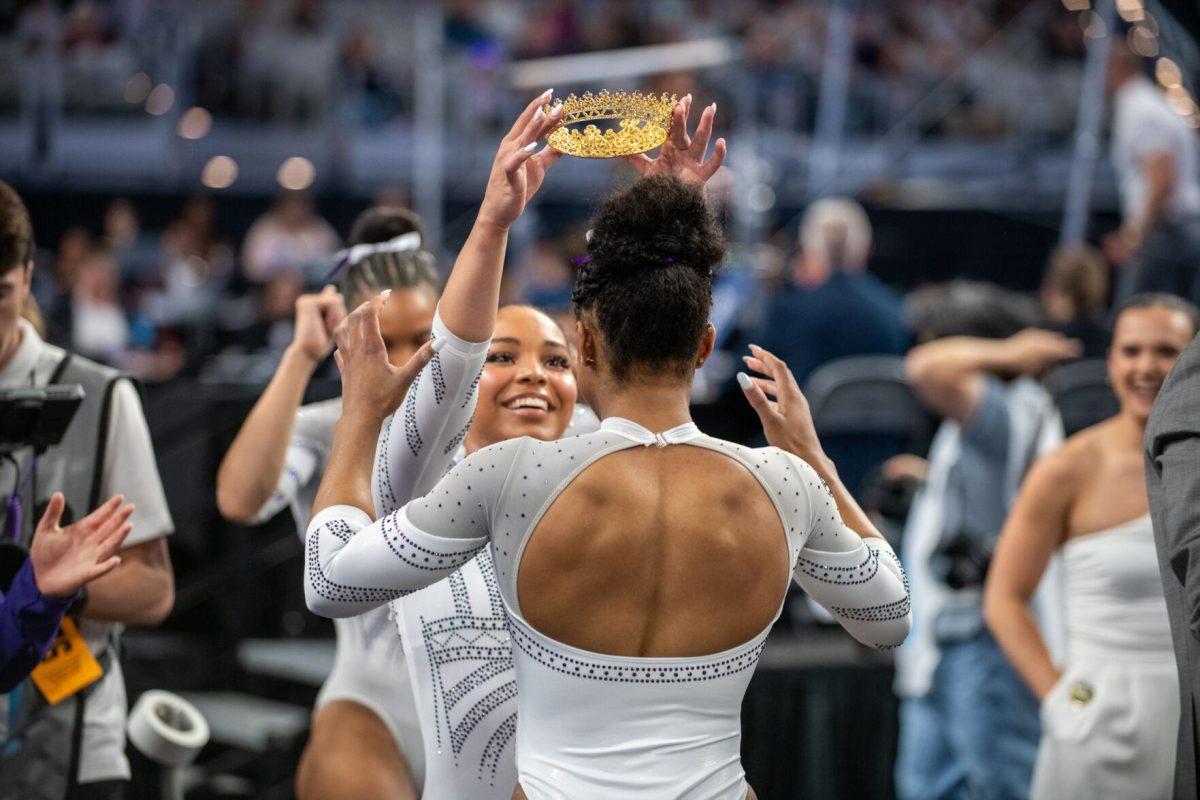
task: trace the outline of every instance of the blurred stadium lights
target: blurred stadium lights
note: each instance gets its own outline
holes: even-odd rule
[[[205,165],[202,172],[201,179],[202,184],[211,189],[224,189],[230,187],[236,180],[240,171],[236,162],[231,156],[219,155],[211,158]]]
[[[1090,39],[1104,38],[1107,34],[1107,24],[1102,16],[1094,11],[1089,10],[1079,14],[1079,22],[1081,29],[1086,37]]]
[[[1187,116],[1196,113],[1196,105],[1190,93],[1183,86],[1175,86],[1168,89],[1166,93],[1168,102],[1173,110],[1181,116]]]
[[[150,115],[160,116],[168,113],[174,104],[175,100],[175,92],[170,86],[164,83],[160,83],[150,92],[145,102],[145,109]]]
[[[1090,0],[1062,0],[1064,6],[1067,10],[1074,11],[1081,11],[1091,9],[1091,4]]]
[[[747,202],[754,213],[765,213],[769,211],[774,207],[776,200],[776,194],[773,188],[767,183],[758,183],[751,187],[747,194]]]
[[[212,126],[212,116],[206,109],[197,106],[189,109],[181,115],[178,126],[178,133],[183,138],[191,140],[199,140],[208,134]]]
[[[123,94],[124,99],[129,103],[133,105],[139,105],[145,102],[150,93],[153,86],[151,79],[145,72],[136,72],[129,80],[126,84]]]
[[[298,191],[305,190],[311,186],[315,178],[316,172],[315,167],[311,161],[302,157],[294,156],[285,160],[281,165],[276,176],[277,181],[281,187],[287,190]]]
[[[1127,22],[1137,22],[1142,20],[1145,15],[1145,12],[1141,0],[1117,0],[1117,9],[1118,13],[1123,20]]]
[[[1155,76],[1160,85],[1166,88],[1181,86],[1182,82],[1182,74],[1180,69],[1176,63],[1171,59],[1166,57],[1162,57],[1157,60],[1155,67]]]
[[[1130,29],[1127,35],[1127,42],[1129,49],[1141,57],[1155,57],[1158,53],[1158,43],[1155,34],[1145,27],[1137,26]]]

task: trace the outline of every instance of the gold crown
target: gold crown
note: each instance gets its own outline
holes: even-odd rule
[[[665,94],[658,96],[636,92],[612,92],[605,90],[593,95],[590,91],[577,98],[573,93],[562,101],[562,125],[552,132],[547,139],[550,146],[563,153],[585,158],[610,158],[642,153],[659,147],[666,139],[677,100],[675,96]],[[573,125],[602,120],[617,121],[617,126],[602,130],[594,124],[588,124],[581,130]]]

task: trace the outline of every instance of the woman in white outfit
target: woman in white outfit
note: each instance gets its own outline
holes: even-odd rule
[[[426,495],[375,521],[370,486],[370,442],[383,419],[397,407],[407,386],[382,355],[377,328],[378,300],[356,309],[336,334],[344,385],[344,407],[306,541],[306,594],[311,610],[330,616],[354,615],[440,580],[491,544],[498,593],[513,642],[520,724],[516,730],[517,796],[536,798],[744,798],[750,795],[740,763],[740,703],[792,575],[861,641],[881,648],[899,645],[909,629],[908,593],[897,559],[846,491],[810,434],[790,414],[804,405],[786,367],[763,351],[754,364],[769,375],[759,385],[741,378],[763,414],[795,423],[781,448],[750,449],[703,435],[688,418],[688,398],[694,369],[710,355],[715,332],[709,324],[713,269],[724,255],[721,236],[698,187],[671,175],[653,175],[602,205],[575,292],[580,346],[575,370],[582,394],[603,420],[600,431],[551,443],[525,438],[486,447],[463,460]]]
[[[1178,682],[1144,479],[1143,435],[1157,392],[1177,358],[1197,332],[1198,312],[1189,303],[1166,295],[1145,295],[1131,299],[1117,317],[1108,359],[1109,380],[1121,404],[1117,415],[1075,435],[1032,468],[1000,536],[985,590],[985,616],[998,642],[1041,703],[1042,737],[1030,796],[1038,800],[1085,799],[1157,800],[1171,796],[1179,706]],[[1055,665],[1028,605],[1055,550],[1061,551],[1068,645],[1065,665]]]
[[[440,351],[427,366],[433,375],[406,410],[418,422],[384,474],[391,496],[407,499],[432,485],[452,463],[474,410],[476,391],[496,319],[502,261],[491,256],[499,243],[474,231],[461,251],[439,302],[435,288],[436,272],[432,256],[420,248],[419,230],[409,215],[387,211],[368,212],[351,237],[356,244],[344,253],[343,292],[356,302],[385,293],[388,300],[380,321],[385,351],[392,364],[411,363],[431,334]],[[349,797],[386,800],[417,797],[424,781],[424,745],[402,643],[386,609],[380,609],[339,622],[336,663],[318,698],[310,740],[297,772],[297,794],[304,800]],[[309,519],[316,488],[326,467],[335,424],[341,412],[341,399],[299,407],[309,376],[332,347],[330,332],[345,315],[342,295],[331,288],[298,301],[296,340],[235,440],[218,473],[217,495],[222,514],[239,522],[261,522],[290,504],[301,532]],[[545,114],[534,120],[535,108],[549,97],[545,95],[529,105],[513,134],[539,138],[557,123]],[[535,192],[555,154],[549,153],[523,164],[525,200]],[[571,417],[567,407],[559,433]]]

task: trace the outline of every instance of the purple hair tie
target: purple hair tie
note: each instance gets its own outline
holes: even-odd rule
[[[591,259],[589,255],[582,256],[571,259],[571,263],[576,266],[581,266],[590,263]]]
[[[674,263],[675,259],[671,257],[667,257],[664,259],[664,263],[669,265]]]

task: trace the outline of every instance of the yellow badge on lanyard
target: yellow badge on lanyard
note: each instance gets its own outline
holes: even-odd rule
[[[96,681],[103,675],[103,669],[93,655],[70,617],[65,617],[62,622],[56,640],[44,659],[32,672],[32,680],[50,705],[54,705],[72,696]]]

